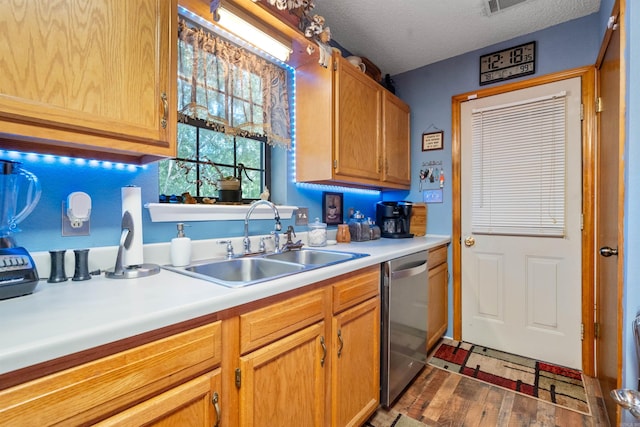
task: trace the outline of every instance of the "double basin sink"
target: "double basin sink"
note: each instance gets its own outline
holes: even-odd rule
[[[193,277],[205,280],[224,286],[234,288],[243,287],[270,280],[280,278],[305,271],[337,264],[366,256],[365,254],[308,249],[301,249],[277,253],[271,253],[220,260],[206,260],[197,262],[182,268],[165,266],[166,269]]]

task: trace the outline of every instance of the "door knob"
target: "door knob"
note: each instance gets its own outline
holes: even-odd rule
[[[464,239],[465,246],[470,247],[474,245],[475,244],[475,240],[474,237],[470,236],[469,236]]]
[[[605,257],[609,257],[613,255],[618,255],[618,251],[617,248],[613,248],[605,246],[605,247],[600,248],[600,255],[604,256]]]

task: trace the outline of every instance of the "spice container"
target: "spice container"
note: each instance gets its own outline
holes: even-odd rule
[[[322,246],[326,246],[327,242],[327,224],[320,222],[319,218],[315,218],[315,222],[309,224],[308,242],[309,246],[313,246],[317,247]]]
[[[337,229],[336,239],[338,243],[349,243],[351,240],[351,238],[348,224],[344,223],[342,224],[338,224]]]
[[[351,238],[351,241],[355,242],[366,241],[370,240],[370,230],[368,222],[364,216],[360,211],[356,211],[353,215],[349,222],[349,230]]]

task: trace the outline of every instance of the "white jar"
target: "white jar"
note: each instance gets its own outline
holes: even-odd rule
[[[327,242],[327,224],[320,222],[319,218],[316,218],[314,223],[309,224],[308,241],[309,246],[319,247],[322,246],[326,246]]]

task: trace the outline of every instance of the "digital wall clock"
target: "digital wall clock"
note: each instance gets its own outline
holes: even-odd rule
[[[479,84],[484,85],[510,79],[535,73],[535,60],[536,42],[535,41],[485,55],[480,57],[480,65]]]

